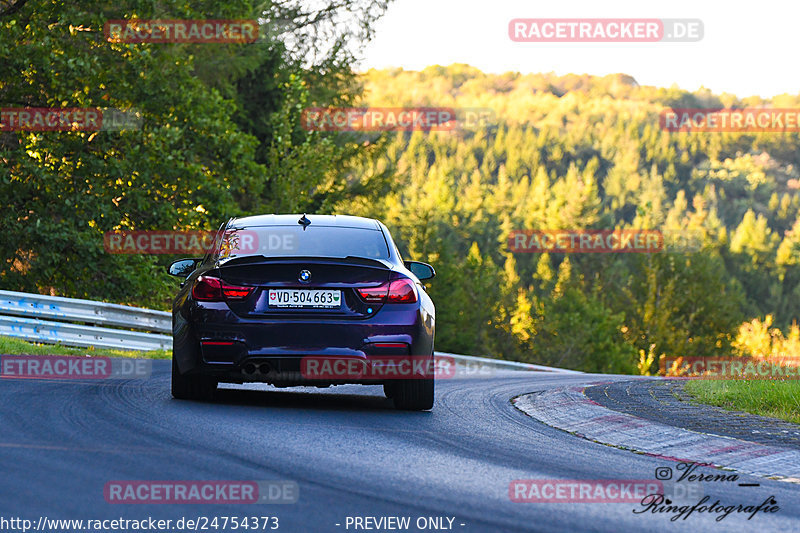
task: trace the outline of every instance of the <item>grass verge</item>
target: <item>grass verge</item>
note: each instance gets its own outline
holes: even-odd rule
[[[737,410],[759,415],[782,419],[800,425],[800,380],[711,380],[697,379],[686,382],[685,390],[697,400],[702,403],[718,406],[730,410]]]
[[[53,345],[29,342],[11,337],[0,336],[0,354],[13,355],[51,355],[82,356],[113,357],[161,359],[170,359],[172,354],[171,350],[139,351],[132,351],[111,349],[87,348],[73,348],[60,345]]]

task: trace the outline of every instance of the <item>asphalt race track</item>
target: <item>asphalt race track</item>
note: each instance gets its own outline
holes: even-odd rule
[[[326,389],[225,388],[214,403],[204,404],[173,400],[169,393],[169,361],[157,361],[150,379],[121,381],[71,381],[0,379],[0,517],[64,519],[164,519],[263,516],[278,516],[279,531],[298,532],[359,531],[347,517],[409,517],[413,532],[420,517],[450,517],[453,531],[800,531],[800,485],[742,475],[738,482],[760,483],[760,487],[742,487],[737,483],[704,483],[703,493],[726,504],[757,505],[772,494],[781,510],[772,514],[759,513],[748,521],[745,514],[734,513],[717,522],[719,515],[693,514],[685,520],[670,521],[670,514],[633,513],[642,506],[634,503],[517,503],[509,500],[510,481],[536,478],[582,480],[653,480],[655,469],[677,463],[594,443],[544,425],[516,410],[508,401],[515,396],[558,386],[606,381],[620,377],[504,371],[485,378],[438,380],[435,410],[422,413],[395,411],[379,387],[343,386]],[[111,504],[104,498],[104,485],[115,480],[293,480],[299,485],[299,500],[293,504]]]

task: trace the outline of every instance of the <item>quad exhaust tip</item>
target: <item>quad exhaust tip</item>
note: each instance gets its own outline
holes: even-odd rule
[[[271,372],[273,367],[268,363],[263,363],[259,365],[256,365],[252,363],[248,363],[243,366],[242,372],[247,375],[255,375],[253,374],[265,375]]]

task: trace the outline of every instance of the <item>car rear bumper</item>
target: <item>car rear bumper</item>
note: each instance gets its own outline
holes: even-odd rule
[[[286,320],[244,319],[223,308],[196,308],[192,319],[185,324],[183,341],[198,349],[175,351],[181,371],[212,376],[219,381],[238,383],[251,381],[290,385],[302,384],[323,386],[338,383],[370,383],[382,381],[355,379],[346,374],[341,380],[308,380],[301,371],[304,358],[332,358],[365,361],[389,357],[431,356],[433,348],[433,319],[425,320],[419,306],[397,305],[384,305],[375,316],[361,320],[346,319],[336,320],[328,318],[324,320],[296,319]]]

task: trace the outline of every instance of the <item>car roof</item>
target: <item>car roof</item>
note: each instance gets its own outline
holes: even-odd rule
[[[380,230],[380,226],[375,219],[346,215],[325,215],[307,214],[306,216],[311,222],[310,227],[335,227]],[[299,221],[303,214],[267,214],[237,218],[231,221],[230,227],[240,229],[251,227],[280,226],[297,226]]]

